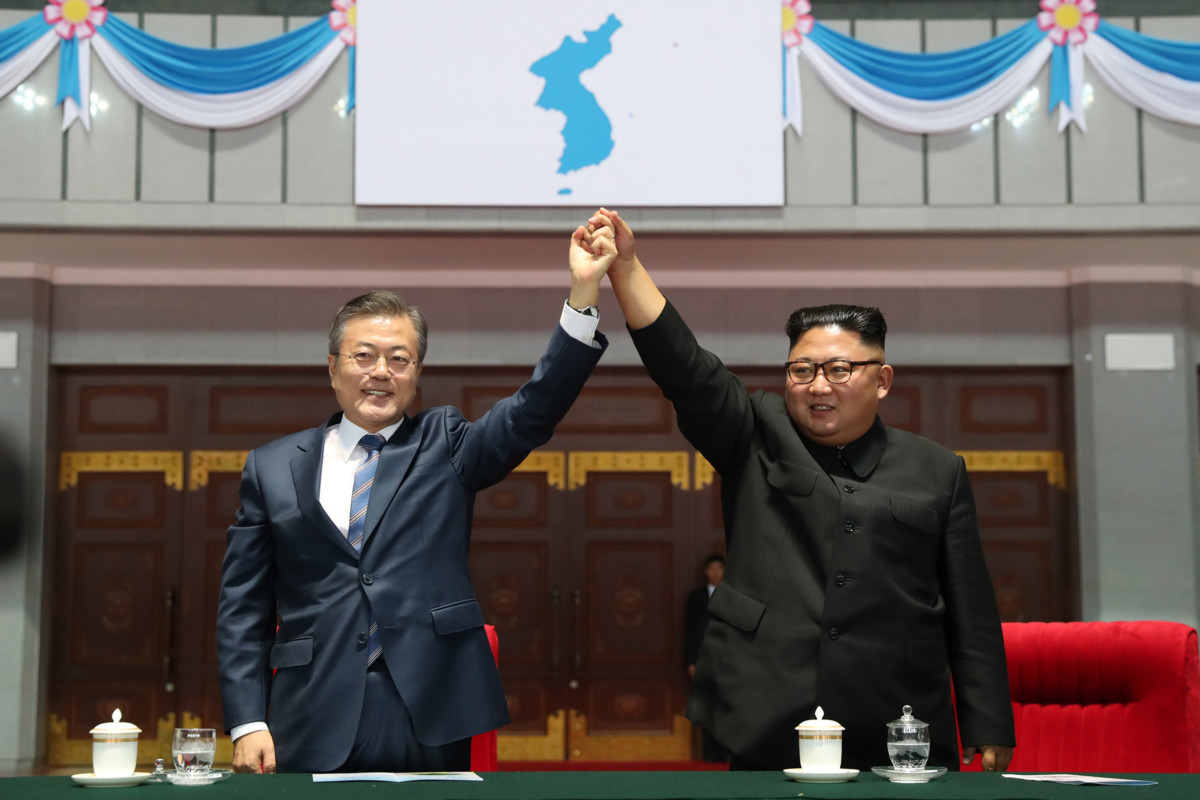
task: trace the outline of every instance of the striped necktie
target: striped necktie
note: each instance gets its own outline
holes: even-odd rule
[[[347,537],[351,545],[356,551],[361,552],[366,530],[366,520],[370,493],[380,456],[380,449],[386,441],[383,437],[376,434],[367,434],[361,438],[358,444],[367,451],[368,457],[355,473],[351,500],[350,515]],[[382,649],[378,634],[378,624],[373,611],[370,616],[367,664],[368,668],[381,655]]]

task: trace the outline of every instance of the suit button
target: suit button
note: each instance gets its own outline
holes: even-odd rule
[[[364,632],[360,632],[357,636],[357,642],[360,644],[366,644],[369,639],[368,634]]]
[[[841,633],[837,627],[831,627],[828,633],[830,640],[836,640],[840,637]]]
[[[850,485],[846,485],[843,487],[845,492],[849,494],[853,494],[856,490],[854,486]]]
[[[845,573],[838,573],[835,577],[835,584],[840,587],[845,586],[847,582],[847,578]]]
[[[857,527],[853,521],[847,520],[844,524],[844,528],[845,532],[849,533],[853,533]]]
[[[361,576],[361,580],[364,585],[372,585],[374,581],[374,577],[370,574],[365,574]]]

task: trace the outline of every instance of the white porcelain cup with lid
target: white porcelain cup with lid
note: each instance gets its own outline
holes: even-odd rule
[[[801,767],[804,771],[821,772],[830,772],[839,770],[841,765],[843,726],[834,720],[824,719],[823,708],[817,707],[814,719],[806,720],[797,726],[799,741],[799,756]]]
[[[93,738],[93,772],[96,776],[104,777],[131,776],[136,769],[138,739],[141,729],[132,724],[121,721],[121,713],[118,708],[112,715],[112,721],[98,725],[90,731]]]

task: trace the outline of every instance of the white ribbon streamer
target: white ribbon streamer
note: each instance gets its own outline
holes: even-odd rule
[[[251,90],[221,94],[200,94],[171,89],[155,82],[141,72],[104,39],[102,27],[95,37],[95,52],[116,82],[145,107],[165,118],[184,125],[203,128],[226,129],[245,127],[270,119],[295,105],[313,89],[345,48],[341,38],[335,38],[310,61],[289,75],[274,82]]]
[[[803,122],[801,88],[801,81],[798,48],[787,48],[785,60],[786,102],[786,112],[783,124],[785,132],[789,126],[795,129],[797,135],[802,135]]]
[[[1053,46],[1048,39],[1041,41],[1026,55],[993,82],[972,92],[948,100],[930,101],[907,98],[877,87],[845,68],[808,37],[800,45],[800,52],[829,89],[844,102],[879,123],[906,133],[944,133],[966,128],[1005,109],[1017,100],[1033,81],[1051,54]]]
[[[58,48],[59,37],[49,28],[39,39],[12,58],[0,64],[0,98],[4,98],[28,78],[47,57]]]
[[[1148,67],[1133,59],[1101,36],[1091,35],[1080,47],[1095,71],[1116,94],[1132,105],[1164,119],[1193,126],[1200,125],[1200,82],[1192,82]]]
[[[78,40],[78,61],[79,103],[72,97],[65,98],[63,104],[63,112],[62,131],[66,131],[75,120],[81,120],[85,130],[90,133],[90,107],[91,103],[90,82],[90,38]]]

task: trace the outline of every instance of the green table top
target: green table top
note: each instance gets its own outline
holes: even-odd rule
[[[998,800],[1078,798],[1101,800],[1115,796],[1127,800],[1146,796],[1158,800],[1195,800],[1200,797],[1200,775],[1176,774],[1133,776],[1158,781],[1158,786],[1142,787],[1071,786],[1006,779],[998,774],[950,773],[924,785],[895,785],[868,772],[845,784],[800,784],[774,772],[503,772],[482,774],[483,782],[415,782],[402,784],[358,782],[315,784],[308,774],[270,775],[235,775],[208,787],[177,787],[167,783],[98,790],[76,786],[68,776],[0,778],[0,800],[56,800],[88,797],[100,790],[97,800],[156,800],[198,795],[194,800],[225,800],[232,798],[299,800],[380,800],[389,797],[411,800],[756,800],[774,798],[836,799],[841,798],[908,798],[912,800]]]

